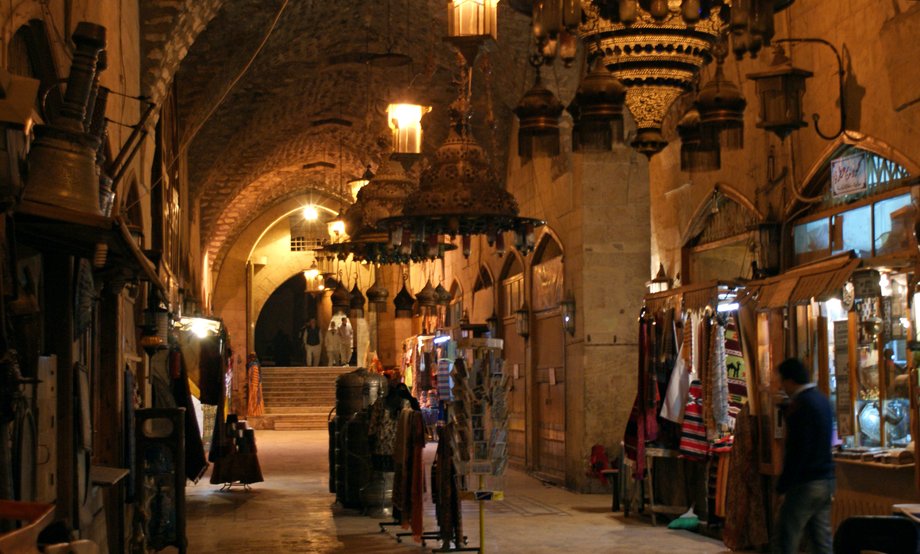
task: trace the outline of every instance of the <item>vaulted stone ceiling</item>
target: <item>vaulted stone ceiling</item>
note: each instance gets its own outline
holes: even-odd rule
[[[424,118],[424,153],[432,153],[447,135],[447,105],[457,96],[452,83],[458,67],[457,53],[442,40],[447,31],[445,0],[336,1],[290,0],[267,43],[255,62],[207,121],[202,120],[256,50],[284,0],[226,0],[218,13],[189,49],[176,77],[182,137],[201,127],[189,148],[189,176],[193,193],[200,196],[203,247],[210,253],[213,270],[217,270],[234,238],[263,211],[296,195],[313,194],[335,208],[340,200],[339,183],[360,174],[368,162],[376,168],[387,149],[389,134],[383,111],[389,101],[404,92],[411,80],[410,97],[435,109]],[[499,11],[499,41],[489,52],[490,79],[482,73],[482,58],[473,79],[476,132],[484,146],[490,147],[490,130],[481,126],[486,104],[485,83],[490,80],[497,126],[495,161],[503,171],[514,107],[532,80],[532,71],[526,60],[530,40],[529,19],[501,3]],[[389,52],[411,56],[411,64],[393,67],[383,63],[392,57],[365,64],[366,55]],[[304,169],[304,165],[319,161],[335,163],[335,169]]]

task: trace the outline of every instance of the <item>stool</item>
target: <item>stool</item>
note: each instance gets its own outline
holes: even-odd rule
[[[620,467],[607,469],[600,472],[611,484],[612,492],[612,500],[611,511],[616,512],[620,511]]]
[[[655,498],[653,477],[654,473],[654,460],[664,458],[679,458],[679,452],[671,449],[652,447],[646,447],[645,452],[646,460],[647,484],[647,493],[649,504],[649,509],[653,526],[657,525],[656,514],[663,514],[676,516],[686,511],[687,507],[681,506],[667,506],[656,504]]]

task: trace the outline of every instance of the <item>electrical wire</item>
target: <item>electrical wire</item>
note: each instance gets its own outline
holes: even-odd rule
[[[169,174],[179,160],[189,147],[194,139],[206,123],[210,119],[249,70],[270,39],[290,1],[284,0],[276,13],[271,24],[255,50],[241,70],[231,81],[218,99],[211,107],[203,118],[180,144],[177,154],[167,168],[155,182],[134,202],[124,209],[129,209],[137,204],[163,182],[165,176]]]

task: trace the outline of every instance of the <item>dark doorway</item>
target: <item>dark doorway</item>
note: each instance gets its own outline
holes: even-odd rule
[[[257,355],[264,365],[285,366],[305,366],[305,355],[300,334],[308,319],[317,317],[317,301],[312,294],[305,293],[306,284],[303,274],[297,273],[286,281],[273,292],[260,311],[255,328],[255,347]]]

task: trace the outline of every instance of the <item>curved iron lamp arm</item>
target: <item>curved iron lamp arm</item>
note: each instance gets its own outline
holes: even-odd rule
[[[838,69],[839,102],[840,120],[840,125],[839,129],[835,134],[827,135],[820,130],[819,125],[820,115],[816,113],[812,114],[815,130],[818,135],[825,140],[831,141],[836,139],[846,131],[846,114],[845,91],[845,72],[841,56],[839,52],[835,46],[827,40],[820,38],[786,38],[782,39],[775,39],[773,43],[813,43],[822,44],[830,48],[833,52],[837,61]]]

